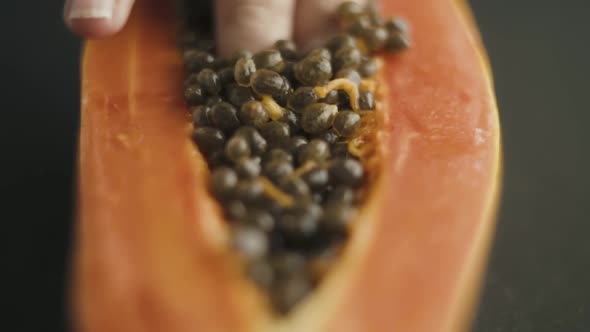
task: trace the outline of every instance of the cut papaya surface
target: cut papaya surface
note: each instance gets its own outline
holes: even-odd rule
[[[288,316],[276,320],[267,310],[255,288],[245,279],[228,244],[228,231],[219,209],[207,190],[207,166],[189,138],[192,130],[182,95],[183,67],[175,41],[178,27],[172,1],[138,0],[124,30],[111,39],[86,42],[82,67],[82,93],[79,153],[79,201],[72,275],[72,313],[74,328],[79,331],[411,331],[461,331],[469,328],[494,230],[496,205],[500,188],[500,128],[490,72],[478,31],[465,4],[448,0],[382,0],[383,13],[404,17],[411,24],[413,45],[403,56],[385,56],[379,77],[382,120],[375,141],[379,171],[343,255],[317,291]]]

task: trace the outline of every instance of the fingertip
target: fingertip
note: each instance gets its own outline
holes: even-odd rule
[[[134,0],[121,0],[117,1],[107,0],[98,1],[92,0],[73,0],[67,2],[64,11],[64,19],[67,27],[75,34],[85,38],[102,38],[111,36],[123,29],[130,14]]]
[[[111,36],[117,33],[122,29],[122,25],[112,21],[112,19],[100,18],[85,18],[83,19],[70,19],[66,21],[68,27],[72,32],[81,37],[88,38],[103,38]]]
[[[254,52],[267,47],[279,39],[292,39],[293,15],[296,0],[217,0],[216,5],[216,31],[220,55],[227,56],[240,49],[247,49]]]

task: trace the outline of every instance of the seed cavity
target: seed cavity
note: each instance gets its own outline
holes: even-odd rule
[[[333,14],[342,30],[317,48],[302,50],[292,40],[279,40],[269,47],[254,53],[246,49],[237,51],[229,58],[217,57],[211,20],[203,19],[213,12],[207,3],[184,0],[187,4],[178,44],[184,64],[185,74],[182,87],[193,128],[192,140],[209,168],[208,188],[229,224],[231,245],[243,266],[243,273],[259,290],[271,310],[278,315],[286,315],[308,297],[335,265],[349,239],[360,209],[365,202],[378,168],[374,167],[380,104],[376,76],[383,63],[377,55],[384,53],[398,54],[411,46],[408,23],[398,17],[382,18],[372,3],[364,6],[354,2],[343,2]]]

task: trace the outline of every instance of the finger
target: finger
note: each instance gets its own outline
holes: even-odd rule
[[[295,15],[294,37],[297,44],[304,48],[317,47],[328,38],[338,32],[338,23],[334,14],[338,6],[346,0],[298,0]],[[354,1],[364,6],[367,2],[367,0],[356,0]]]
[[[67,0],[64,9],[64,20],[71,31],[83,37],[90,38],[97,38],[110,36],[120,31],[125,24],[129,16],[134,0]]]
[[[221,56],[229,56],[235,51],[241,49],[247,49],[254,52],[269,46],[279,39],[292,39],[295,0],[217,0],[216,5],[216,36]]]

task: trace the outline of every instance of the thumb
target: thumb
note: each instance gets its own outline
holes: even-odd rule
[[[122,29],[128,19],[134,0],[67,0],[64,7],[64,19],[66,24],[71,31],[83,37],[92,38],[106,37],[116,33]]]

